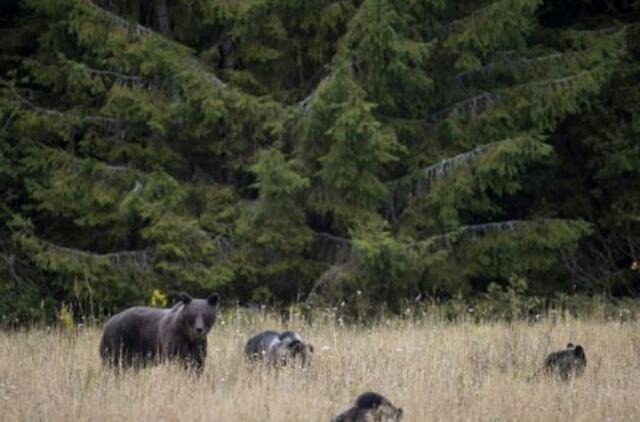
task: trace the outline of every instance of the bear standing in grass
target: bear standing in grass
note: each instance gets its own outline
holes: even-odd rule
[[[119,368],[137,367],[167,359],[179,361],[185,368],[194,369],[199,373],[203,372],[207,349],[207,335],[215,321],[219,305],[219,295],[215,292],[206,299],[192,299],[187,293],[181,293],[179,302],[170,309],[160,309],[145,307],[133,307],[115,315],[106,323],[100,346],[100,354],[104,363]]]

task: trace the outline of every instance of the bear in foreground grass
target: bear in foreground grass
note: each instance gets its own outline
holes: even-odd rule
[[[300,335],[292,331],[285,331],[281,333],[271,330],[267,330],[256,335],[249,339],[245,347],[245,354],[250,361],[265,361],[270,364],[276,366],[284,366],[293,361],[298,361],[302,368],[307,368],[310,364],[314,349],[312,345],[304,342]]]
[[[386,397],[374,392],[367,392],[360,395],[356,400],[355,405],[333,419],[332,422],[364,422],[368,421],[385,422],[396,422],[401,420],[403,413],[402,408],[396,408]]]
[[[130,308],[115,315],[106,323],[100,345],[100,356],[105,364],[118,368],[136,368],[168,359],[177,361],[184,367],[202,373],[207,351],[207,335],[214,323],[219,306],[219,295],[215,292],[206,299],[194,299],[186,293],[181,293],[179,302],[170,309],[159,309],[139,306]]]
[[[557,376],[564,381],[580,376],[583,373],[587,363],[586,356],[583,347],[580,345],[573,345],[572,343],[568,343],[566,349],[564,350],[554,352],[547,356],[544,362],[543,369],[546,375]]]

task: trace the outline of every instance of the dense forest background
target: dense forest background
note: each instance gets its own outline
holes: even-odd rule
[[[542,298],[572,295],[634,296],[640,287],[640,0],[338,0],[3,0],[0,7],[0,311],[3,325],[54,318],[64,305],[79,315],[103,315],[129,305],[164,300],[164,296],[183,289],[197,295],[214,289],[240,304],[324,306],[341,303],[361,316],[384,309],[399,313],[406,303],[513,295]]]

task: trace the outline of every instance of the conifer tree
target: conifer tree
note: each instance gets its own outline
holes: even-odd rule
[[[528,281],[529,294],[580,291],[626,294],[637,289],[638,214],[637,209],[637,97],[638,4],[547,0],[404,0],[246,0],[230,2],[86,0],[22,0],[0,5],[0,239],[0,313],[8,324],[52,316],[64,301],[80,312],[94,315],[148,300],[153,291],[222,289],[229,298],[286,304],[304,297],[350,302],[361,317],[387,303],[395,312],[406,299],[431,295],[472,297],[515,278]]]
[[[384,165],[397,159],[395,154],[401,149],[392,132],[385,130],[373,115],[373,104],[366,101],[364,91],[353,80],[351,67],[348,62],[335,64],[337,68],[313,105],[314,114],[326,115],[327,120],[323,120],[320,127],[325,133],[308,133],[309,141],[317,145],[326,145],[325,150],[317,156],[317,165],[321,168],[317,171],[318,187],[312,195],[313,206],[320,212],[330,212],[347,226],[351,223],[372,218],[383,203],[387,193],[387,189],[379,178]]]
[[[311,239],[312,232],[307,226],[299,195],[309,184],[309,180],[300,175],[301,164],[292,160],[287,161],[280,151],[273,149],[261,151],[255,164],[251,166],[252,172],[256,175],[257,181],[254,186],[259,191],[259,198],[249,208],[238,222],[237,229],[239,238],[244,246],[238,253],[247,257],[242,263],[242,270],[252,274],[251,280],[255,282],[256,289],[253,295],[253,299],[271,299],[273,289],[280,297],[296,292],[302,285],[300,278],[307,273],[306,263],[302,256]]]

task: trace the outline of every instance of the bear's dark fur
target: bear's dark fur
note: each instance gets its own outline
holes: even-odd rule
[[[387,421],[392,422],[401,421],[403,414],[403,410],[394,406],[386,397],[374,392],[367,392],[362,394],[357,398],[354,406],[332,419],[332,422],[354,422],[377,421]]]
[[[298,361],[303,368],[307,368],[310,364],[314,349],[312,345],[304,342],[300,335],[292,331],[286,331],[281,333],[271,330],[267,330],[256,335],[249,339],[245,347],[245,354],[250,361],[265,361],[276,366],[282,366],[286,365],[291,361]]]
[[[581,376],[582,375],[587,364],[586,355],[582,346],[569,343],[566,349],[564,350],[554,352],[547,356],[544,362],[544,370],[547,375],[557,375],[564,381]]]
[[[170,309],[160,309],[145,307],[133,307],[114,315],[105,326],[100,345],[100,355],[104,363],[119,368],[137,367],[167,359],[179,361],[184,367],[194,369],[199,372],[203,371],[207,350],[207,335],[215,321],[219,303],[219,295],[215,292],[206,299],[192,299],[188,294],[182,293],[178,303]]]

